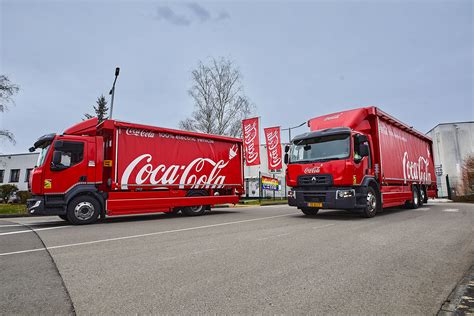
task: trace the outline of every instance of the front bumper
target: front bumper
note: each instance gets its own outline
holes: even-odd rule
[[[46,201],[44,196],[33,196],[32,198],[27,200],[27,209],[29,214],[34,215],[63,215],[66,213],[65,208],[59,205],[49,205]]]
[[[351,187],[328,187],[320,188],[316,187],[306,188],[299,188],[297,187],[291,190],[288,195],[288,205],[300,208],[314,207],[315,203],[320,203],[322,209],[360,209],[366,206],[367,187],[363,186],[353,186]]]

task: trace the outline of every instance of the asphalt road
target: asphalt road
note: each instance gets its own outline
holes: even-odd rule
[[[435,314],[474,261],[474,204],[439,203],[429,205],[417,210],[391,209],[369,220],[343,211],[323,211],[316,216],[309,217],[288,206],[276,206],[220,209],[202,217],[170,217],[161,214],[150,216],[111,218],[102,223],[86,226],[72,226],[54,217],[18,218],[0,221],[0,314],[21,313],[65,314],[130,313],[293,313],[368,314],[379,313],[402,314]]]

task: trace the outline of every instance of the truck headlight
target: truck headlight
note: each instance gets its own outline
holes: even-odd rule
[[[336,197],[337,199],[341,199],[350,197],[354,197],[355,195],[355,190],[353,189],[349,189],[351,190],[337,190],[336,193]]]

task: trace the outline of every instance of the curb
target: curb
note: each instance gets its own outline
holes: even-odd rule
[[[23,217],[34,217],[34,215],[26,214],[0,214],[0,218],[6,218]]]
[[[474,265],[470,267],[470,268],[466,274],[453,290],[447,299],[443,304],[440,309],[437,316],[458,315],[467,315],[474,314]]]

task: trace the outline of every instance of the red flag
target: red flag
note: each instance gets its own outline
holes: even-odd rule
[[[260,165],[260,160],[259,149],[260,145],[259,140],[259,126],[258,117],[254,118],[242,120],[243,139],[246,162],[246,165],[249,166]]]
[[[265,128],[264,130],[267,147],[268,162],[268,166],[269,170],[275,170],[282,169],[282,152],[280,138],[280,127],[273,127],[269,128]]]

